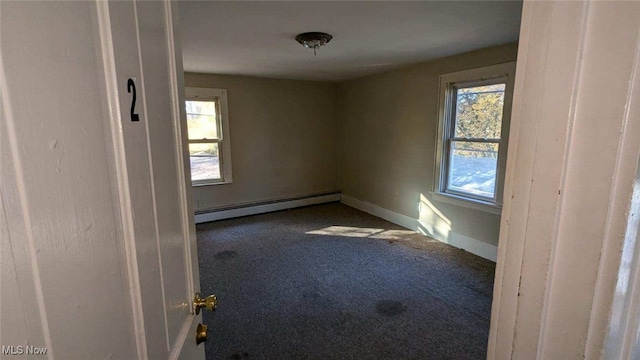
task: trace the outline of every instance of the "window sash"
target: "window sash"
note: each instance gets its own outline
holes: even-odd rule
[[[499,175],[501,171],[500,166],[500,146],[502,142],[502,130],[500,138],[480,138],[458,137],[454,136],[457,123],[457,100],[458,90],[463,89],[489,85],[505,84],[505,97],[506,95],[506,80],[503,76],[471,81],[453,82],[448,84],[446,97],[448,101],[445,104],[445,123],[443,160],[441,164],[442,168],[441,173],[443,181],[441,181],[441,192],[485,202],[497,203],[498,199],[498,189]],[[494,179],[493,196],[483,196],[475,193],[452,189],[451,182],[453,147],[454,142],[459,142],[497,144],[498,148],[496,159],[496,168]],[[504,128],[504,114],[505,108],[503,103],[503,116],[500,123],[501,128]]]
[[[186,99],[186,101],[213,102],[215,107],[215,123],[214,125],[216,129],[217,138],[188,139],[189,144],[218,144],[218,156],[219,172],[220,176],[216,178],[211,178],[195,180],[192,180],[192,184],[195,185],[207,184],[223,182],[225,177],[223,161],[223,133],[221,123],[221,111],[218,97],[212,97],[214,98],[204,99],[199,98],[193,99]],[[210,114],[203,114],[187,112],[187,115],[201,115],[210,116]]]
[[[468,197],[476,200],[485,201],[489,201],[494,203],[497,201],[498,181],[500,158],[500,140],[495,140],[473,139],[483,141],[477,141],[457,140],[453,138],[450,139],[447,139],[445,153],[444,178],[444,182],[442,192],[464,197]],[[486,143],[489,144],[497,144],[498,148],[496,152],[496,166],[494,178],[493,197],[485,196],[470,192],[453,189],[451,185],[451,178],[452,168],[451,164],[453,156],[453,148],[454,142]]]
[[[215,143],[220,144],[222,143],[222,140],[215,139],[201,140],[197,139],[199,140],[188,140],[188,143],[191,144],[207,144],[211,143],[211,144]]]
[[[433,189],[431,193],[434,200],[495,214],[500,214],[504,196],[503,192],[505,179],[507,151],[508,144],[516,63],[512,61],[478,68],[459,71],[441,75],[439,85],[438,124]],[[450,189],[449,173],[451,169],[451,141],[458,141],[472,143],[484,143],[491,144],[497,151],[494,198],[490,199],[486,197]],[[473,91],[466,89],[478,86],[494,85],[495,84],[505,84],[504,91],[504,99],[499,139],[493,138],[463,138],[473,133],[455,133],[456,102],[458,90]],[[479,182],[479,186],[473,186],[471,190],[488,193],[488,189]],[[462,187],[467,183],[461,178],[454,178],[453,182]],[[460,163],[464,167],[460,168],[455,167],[457,176],[460,170],[474,169],[466,167],[465,163]],[[488,146],[464,146],[462,147],[482,148]],[[483,177],[484,182],[492,177]],[[453,165],[457,166],[455,160]]]
[[[189,140],[188,143],[191,144],[218,144],[218,157],[220,178],[212,178],[196,180],[192,180],[192,184],[196,185],[203,184],[208,184],[222,182],[224,181],[223,151],[222,140]]]
[[[207,138],[203,139],[192,139],[188,140],[189,143],[196,144],[218,143],[220,144],[224,141],[221,139],[210,139]]]
[[[186,99],[187,102],[193,101],[202,102],[213,102],[215,107],[215,122],[216,134],[219,136],[216,138],[189,139],[189,142],[198,141],[202,141],[206,142],[216,140],[220,141],[223,140],[223,134],[221,122],[221,110],[218,97],[207,99]],[[187,112],[186,115],[200,115],[211,116],[210,114],[206,114],[194,113]],[[188,133],[188,137],[190,136]]]
[[[500,140],[504,134],[500,131],[501,137],[496,139],[470,138],[454,137],[457,123],[457,96],[458,90],[476,87],[492,85],[504,84],[505,88],[504,92],[506,97],[506,89],[507,85],[506,80],[503,76],[492,78],[473,81],[460,82],[450,83],[447,90],[447,96],[448,100],[445,105],[446,119],[446,123],[448,127],[445,133],[445,140],[454,139],[461,141]],[[501,128],[503,127],[505,106],[503,102],[503,112],[500,124]],[[484,92],[482,93],[499,92],[497,91],[491,91],[489,92]]]
[[[502,139],[498,138],[467,138],[455,137],[451,137],[446,140],[448,141],[457,141],[466,142],[487,143],[495,143],[500,144]]]
[[[202,139],[194,138],[188,140],[189,146],[197,144],[218,144],[218,149],[220,172],[220,179],[202,180],[191,181],[192,186],[201,186],[223,184],[228,184],[233,182],[233,177],[230,140],[227,89],[200,87],[185,87],[185,102],[193,101],[214,102],[216,111],[215,124],[217,129],[216,138],[206,138]],[[214,121],[209,121],[211,127]],[[193,110],[198,110],[194,107]],[[211,135],[206,133],[204,135]]]

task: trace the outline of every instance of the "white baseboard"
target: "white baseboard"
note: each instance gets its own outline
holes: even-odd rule
[[[288,200],[284,200],[245,206],[235,208],[215,210],[209,212],[197,214],[195,216],[195,223],[197,224],[207,222],[265,213],[299,207],[331,202],[340,201],[340,193],[336,193]]]
[[[433,224],[424,223],[423,221],[385,209],[379,206],[342,194],[340,202],[344,204],[368,213],[411,230],[416,231],[440,241],[464,250],[491,261],[496,262],[497,258],[497,246],[489,244],[462,234],[451,231],[444,231]]]
[[[368,213],[411,230],[418,231],[418,220],[402,214],[394,212],[373,204],[345,195],[341,195],[341,203]]]

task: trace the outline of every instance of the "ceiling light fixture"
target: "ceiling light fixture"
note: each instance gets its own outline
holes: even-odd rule
[[[316,51],[319,47],[324,45],[328,43],[332,39],[332,35],[326,33],[320,32],[307,32],[299,34],[295,37],[296,41],[303,45],[306,48],[312,48],[314,51],[314,55],[316,55]]]

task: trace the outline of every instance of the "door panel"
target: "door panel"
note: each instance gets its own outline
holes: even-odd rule
[[[120,112],[115,119],[115,127],[122,130],[116,134],[121,142],[121,148],[115,150],[123,156],[117,158],[121,196],[125,199],[121,208],[125,230],[133,235],[127,238],[128,244],[127,261],[130,268],[130,281],[138,287],[139,296],[132,301],[134,321],[138,326],[135,333],[144,335],[137,338],[139,350],[151,359],[166,358],[168,350],[168,338],[165,321],[164,297],[161,276],[161,265],[152,183],[151,164],[149,158],[149,143],[147,131],[148,119],[145,103],[146,95],[142,75],[138,46],[138,32],[134,2],[114,1],[108,3],[108,7],[98,8],[107,13],[109,23],[104,23],[101,32],[112,35],[112,54],[103,54],[107,62],[112,55],[115,68],[115,78],[107,79],[115,89]],[[136,90],[135,110],[139,117],[139,121],[132,121],[130,112],[133,99],[132,93],[128,92],[128,79],[133,79]],[[153,73],[149,71],[148,76],[153,78]]]
[[[136,2],[140,45],[140,51],[143,74],[145,99],[144,104],[147,120],[146,124],[149,141],[149,150],[153,177],[151,185],[156,209],[158,245],[160,260],[160,275],[163,287],[167,330],[170,349],[176,344],[176,340],[185,322],[191,323],[189,300],[194,295],[188,293],[185,259],[185,240],[182,225],[180,202],[181,202],[179,176],[184,177],[184,172],[180,170],[176,149],[179,145],[174,130],[171,87],[166,22],[167,10],[163,2],[143,2]]]
[[[48,347],[48,355],[63,358],[165,359],[169,358],[204,359],[203,344],[196,348],[194,327],[201,318],[192,314],[190,304],[197,286],[197,260],[195,250],[195,228],[191,210],[183,140],[185,130],[181,66],[172,12],[171,2],[0,2],[0,75],[1,119],[0,123],[2,211],[0,217],[2,256],[2,284],[1,325],[3,345]],[[132,121],[130,111],[133,99],[129,79],[135,84],[137,121]]]
[[[183,107],[177,75],[183,71],[177,67],[174,41],[171,4],[167,1],[148,2],[144,1],[123,2],[115,1],[110,3],[108,8],[113,42],[113,51],[120,106],[120,125],[129,195],[135,220],[131,223],[135,236],[135,246],[130,256],[135,262],[140,285],[142,316],[146,337],[139,340],[139,346],[145,346],[149,358],[164,358],[180,353],[183,345],[195,336],[195,332],[186,334],[194,318],[190,306],[196,287],[191,269],[194,226],[185,213],[189,208],[184,165],[182,161],[181,112],[175,110]],[[137,84],[136,110],[140,121],[131,121],[130,110],[132,95],[124,92],[129,77]]]
[[[182,348],[175,348],[180,351],[176,359],[182,360],[205,359],[205,349],[203,344],[197,345],[195,341],[196,328],[199,323],[202,323],[202,313],[193,318],[193,321],[189,324],[187,324],[187,330],[186,335],[187,335]]]

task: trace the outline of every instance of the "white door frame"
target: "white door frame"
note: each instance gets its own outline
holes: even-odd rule
[[[609,321],[633,186],[640,150],[640,78],[639,57],[640,3],[596,1],[572,2],[524,1],[506,178],[488,353],[488,359],[532,358],[543,359],[594,359],[601,358]]]

